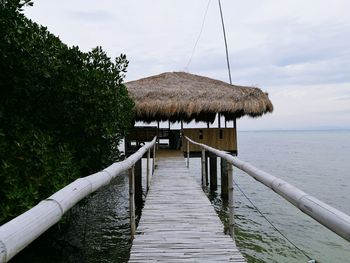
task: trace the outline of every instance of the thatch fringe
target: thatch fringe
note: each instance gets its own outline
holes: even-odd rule
[[[263,115],[265,113],[273,111],[273,106],[266,93],[262,92],[259,88],[239,86],[231,85],[225,82],[183,72],[169,72],[158,75],[149,77],[126,83],[129,94],[135,102],[135,120],[146,121],[145,122],[166,120],[175,121],[182,120],[188,122],[192,120],[213,122],[217,113],[223,114],[229,119],[238,118],[245,115],[256,117]]]

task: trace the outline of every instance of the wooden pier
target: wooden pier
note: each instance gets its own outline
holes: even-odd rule
[[[246,262],[241,254],[236,247],[234,240],[228,235],[224,235],[224,229],[223,225],[210,202],[199,184],[191,174],[186,166],[185,160],[181,152],[174,152],[175,154],[170,154],[167,152],[163,159],[161,153],[157,160],[157,166],[145,203],[132,247],[129,262]]]

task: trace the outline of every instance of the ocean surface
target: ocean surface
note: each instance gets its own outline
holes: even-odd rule
[[[307,262],[309,257],[320,262],[350,262],[350,243],[344,240],[301,212],[271,190],[235,168],[233,178],[245,194],[261,212],[261,214],[235,186],[235,219],[236,223],[235,236],[237,245],[249,262],[284,262],[288,263]],[[238,132],[239,158],[292,184],[332,206],[350,215],[350,131],[253,131],[255,132]],[[127,262],[131,245],[129,233],[128,200],[128,180],[126,174],[122,174],[110,185],[82,201],[67,214],[62,223],[54,227],[16,257],[12,262]],[[207,193],[223,222],[228,221],[227,208],[223,203],[219,192]],[[200,159],[191,159],[190,166],[193,175],[200,183]],[[274,229],[276,228],[294,244],[293,245]]]
[[[350,215],[350,131],[275,131],[271,132],[242,132],[238,133],[239,158],[290,183],[332,206]],[[258,208],[284,235],[301,249],[309,256],[319,262],[350,262],[350,243],[339,237],[300,211],[274,192],[237,169],[235,169],[234,177],[239,186]],[[236,240],[237,244],[250,262],[307,262],[307,257],[292,245],[278,233],[274,229],[256,210],[236,187],[235,191],[236,211]],[[220,209],[220,198],[217,202]]]

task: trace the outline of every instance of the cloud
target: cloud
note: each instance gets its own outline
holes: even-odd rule
[[[350,0],[286,0],[282,1],[270,0],[254,0],[240,1],[222,0],[233,80],[234,84],[258,86],[269,93],[275,105],[275,112],[251,123],[246,126],[272,127],[303,126],[314,123],[314,126],[323,126],[322,122],[340,126],[349,120],[347,113],[349,108],[350,60]],[[44,25],[69,45],[78,45],[86,51],[100,44],[112,58],[124,52],[130,61],[127,76],[128,81],[167,71],[184,70],[190,56],[199,32],[207,2],[202,0],[152,0],[138,1],[106,0],[102,1],[64,0],[58,1],[36,0],[34,8],[28,8],[25,13],[34,20]],[[228,77],[220,17],[217,3],[212,1],[207,16],[204,28],[189,69],[193,73],[228,81]],[[345,114],[331,114],[337,111]]]
[[[75,20],[83,20],[86,22],[94,23],[99,22],[106,22],[110,21],[114,19],[114,17],[113,13],[103,10],[96,10],[92,11],[73,11],[69,13],[69,17],[70,16]]]

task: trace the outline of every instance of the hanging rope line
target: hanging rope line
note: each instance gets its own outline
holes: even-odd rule
[[[218,1],[220,12],[221,20],[222,24],[223,34],[225,46],[226,54],[227,65],[228,69],[229,81],[232,86],[232,84],[231,73],[229,59],[227,43],[225,28],[223,14],[222,10],[221,1],[219,0]]]
[[[202,34],[206,18],[210,4],[211,0],[208,0],[207,6],[203,17],[201,28],[199,34],[197,38],[194,46],[189,60],[185,68],[185,71],[188,71],[189,67],[190,64],[194,55],[197,45]]]
[[[249,202],[260,215],[270,224],[273,229],[277,232],[294,247],[299,251],[310,261],[307,262],[312,263],[316,263],[317,261],[313,259],[308,255],[307,256],[306,252],[301,249],[294,243],[285,235],[266,217],[261,211],[253,202],[243,191],[240,186],[239,186],[235,180],[233,180],[234,184],[239,190],[242,194]]]

